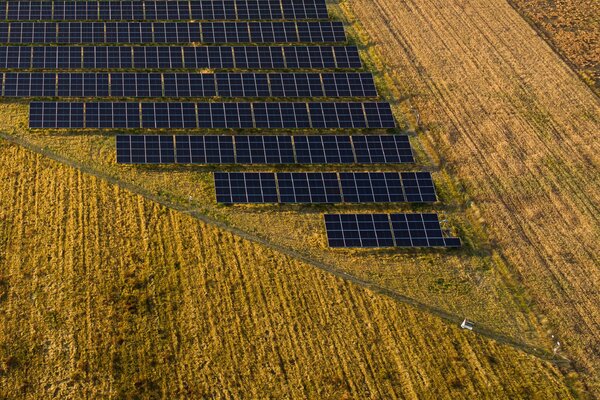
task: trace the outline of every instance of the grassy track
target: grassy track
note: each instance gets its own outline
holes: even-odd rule
[[[395,98],[412,98],[411,105],[418,110],[420,126],[424,132],[418,138],[451,176],[457,176],[472,202],[467,204],[476,212],[506,264],[507,273],[519,280],[547,327],[558,333],[567,352],[574,357],[592,387],[600,387],[597,372],[600,368],[600,312],[599,308],[600,266],[600,144],[596,138],[600,129],[600,103],[591,91],[532,29],[508,3],[485,0],[441,4],[428,0],[346,0],[341,5],[347,17],[362,22],[356,29],[368,43],[379,69],[388,72],[386,78]]]
[[[118,187],[5,142],[0,142],[0,278],[0,398],[171,398],[175,397],[248,398],[282,397],[297,398],[416,398],[426,396],[437,398],[571,398],[577,382],[565,379],[552,365],[518,351],[465,332],[427,314],[420,313],[268,249],[127,192]]]

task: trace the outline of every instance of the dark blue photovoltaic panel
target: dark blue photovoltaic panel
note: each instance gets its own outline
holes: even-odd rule
[[[414,157],[410,145],[408,136],[402,135],[384,135],[380,136],[353,136],[352,140],[357,160],[361,164],[369,164],[374,163],[383,164],[405,162],[414,162]]]
[[[361,63],[357,48],[353,46],[286,46],[282,47],[272,46],[244,46],[164,47],[142,46],[138,47],[118,46],[96,47],[89,46],[85,47],[28,47],[20,46],[18,47],[0,47],[0,69],[132,69],[176,69],[180,68],[191,69],[322,69],[340,69],[361,68]]]
[[[342,164],[349,163],[355,163],[356,159],[353,152],[352,139],[348,136],[337,136],[332,135],[328,136],[299,136],[294,138],[297,159],[298,163],[309,164],[319,164],[338,163]]]
[[[0,43],[19,44],[77,44],[81,43],[92,44],[114,43],[123,44],[133,43],[145,44],[160,43],[165,44],[188,43],[339,43],[347,41],[342,22],[320,22],[205,22],[201,23],[169,22],[63,22],[56,23],[48,22],[20,22],[0,23]]]
[[[340,191],[339,181],[336,173],[300,173],[277,173],[276,175],[279,192],[279,203],[299,204],[304,203],[310,204],[313,203],[342,203],[342,197]]]
[[[117,162],[122,163],[145,164],[161,164],[174,162],[174,147],[173,136],[157,136],[142,135],[138,136],[117,136]]]
[[[277,202],[277,191],[275,177],[269,173],[217,173],[214,174],[217,202],[227,204],[254,203],[270,203]]]
[[[407,202],[418,203],[437,202],[437,197],[430,172],[404,172],[400,173],[394,172],[345,172],[340,174],[341,185],[344,201],[350,203],[377,202]]]
[[[461,243],[459,238],[448,238],[444,237],[437,214],[391,214],[390,217],[392,229],[397,247],[460,247]]]
[[[403,191],[402,181],[399,173],[383,173],[361,172],[345,172],[340,174],[340,179],[344,201],[350,203],[359,203],[402,202],[406,201]]]
[[[175,135],[176,153],[174,163],[193,164],[204,164],[209,163],[222,164],[356,164],[352,141],[364,137],[360,135],[347,136],[195,136]],[[429,173],[406,173],[401,176],[405,187],[406,200],[400,201],[419,202],[436,202],[435,191]],[[395,150],[397,154],[395,160],[400,160],[399,154],[412,150],[408,141],[400,140],[405,135],[393,135],[400,137],[396,142],[402,145]],[[127,153],[131,151],[127,146],[127,139],[117,140],[117,153]],[[206,154],[206,142],[211,144],[210,153]],[[316,142],[320,145],[306,147],[306,144]],[[402,162],[413,162],[412,157]],[[129,136],[117,136],[125,138]]]
[[[343,128],[348,117],[354,121],[362,120],[364,128],[392,128],[396,126],[388,103],[201,103],[67,103],[35,102],[30,105],[30,128],[137,128],[224,128],[228,129],[251,128],[321,128],[319,110],[328,109],[326,128]],[[350,110],[349,117],[344,110]],[[85,119],[82,112],[86,108]],[[92,110],[92,118],[87,110]],[[99,109],[99,114],[94,113]]]
[[[324,216],[329,246],[332,247],[394,247],[395,245],[391,229],[388,215],[384,214],[349,214],[327,215]]]
[[[257,73],[221,73],[215,74],[163,73],[45,73],[0,73],[0,85],[2,84],[2,75],[6,76],[4,92],[0,86],[0,94],[11,97],[28,97],[41,96],[38,83],[44,81],[56,81],[56,87],[45,95],[51,97],[192,97],[303,97],[307,98],[348,96],[353,97],[362,97],[376,93],[370,74],[346,73],[323,74],[317,73],[279,73],[275,74]],[[346,81],[336,86],[336,93],[326,93],[325,87],[330,82],[337,80],[338,76],[360,81],[367,77],[366,81],[359,86],[354,87]],[[94,90],[80,90],[83,86]],[[280,86],[280,82],[285,82],[285,86]]]
[[[295,164],[292,142],[292,138],[288,136],[235,136],[235,148],[236,158],[235,163],[240,164]]]
[[[316,204],[321,203],[381,203],[404,202],[408,201],[417,202],[436,201],[433,182],[429,173],[422,173],[421,183],[433,191],[432,199],[414,199],[408,200],[404,192],[404,173],[392,172],[383,173],[377,172],[349,172],[341,173],[329,172],[325,173],[319,172],[298,172],[296,173],[272,173],[273,177],[277,184],[279,197],[275,198],[272,202],[295,204],[308,203]],[[237,194],[242,193],[242,188],[237,188]],[[405,173],[408,175],[416,173]],[[427,174],[428,179],[424,179]]]
[[[403,172],[401,175],[406,201],[419,203],[422,202],[433,202],[437,201],[437,197],[430,172]]]
[[[47,20],[83,21],[88,20],[229,20],[293,19],[328,19],[325,0],[256,0],[210,1],[203,0],[135,1],[113,1],[4,1],[0,7],[0,20],[26,21]]]
[[[235,154],[234,150],[233,137],[227,136],[175,136],[176,144],[176,162],[186,164],[229,164],[235,162]]]
[[[324,216],[329,246],[333,247],[446,247],[461,247],[460,238],[444,237],[437,214],[327,214]]]

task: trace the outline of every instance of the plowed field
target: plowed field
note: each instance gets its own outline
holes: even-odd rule
[[[396,98],[412,100],[399,103],[399,109],[413,109],[422,132],[419,139],[441,166],[459,179],[471,201],[466,206],[475,207],[512,275],[518,278],[532,298],[534,308],[559,332],[564,348],[587,373],[590,384],[597,386],[600,367],[600,267],[600,140],[600,105],[597,97],[508,3],[488,0],[478,0],[440,3],[428,0],[347,0],[341,4],[348,18],[356,22],[357,33],[366,43],[380,70],[386,72],[390,90]]]
[[[556,1],[538,0],[511,0],[513,4],[519,12],[532,22],[539,32],[553,44],[554,48],[568,59],[584,79],[600,94],[600,2],[593,0],[560,0]]]

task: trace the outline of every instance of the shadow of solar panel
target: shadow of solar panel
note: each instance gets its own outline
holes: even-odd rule
[[[437,214],[393,214],[389,215],[383,214],[336,214],[324,216],[329,245],[331,247],[456,247],[460,247],[461,243],[459,238],[444,237]]]

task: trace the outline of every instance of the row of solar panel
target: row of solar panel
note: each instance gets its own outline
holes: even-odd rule
[[[336,136],[332,135],[306,136],[235,136],[145,135],[117,135],[116,140],[117,163],[130,164],[386,164],[413,163],[414,159],[408,135],[370,135]]]
[[[253,20],[276,19],[327,19],[328,15],[325,0],[224,0],[220,1],[208,0],[177,0],[161,1],[5,1],[0,7],[0,20],[138,20]]]
[[[377,97],[377,92],[372,75],[368,73],[233,73],[201,74],[177,73],[15,73],[0,73],[0,94],[6,97],[215,97],[302,97],[306,98],[321,97]]]
[[[362,66],[357,48],[353,46],[322,47],[318,46],[271,46],[267,47],[247,46],[181,47],[114,47],[0,47],[0,69],[133,69],[200,69],[204,68],[219,69],[341,69],[358,68]]]
[[[326,204],[349,203],[392,203],[396,202],[427,203],[436,202],[437,198],[431,174],[427,172],[310,172],[279,173],[263,172],[214,172],[214,179],[217,203],[226,204],[256,204],[269,203],[292,204]]]
[[[389,103],[350,103],[346,102],[334,103],[194,103],[83,103],[31,102],[29,128],[213,128],[267,128],[392,128],[396,127]]]
[[[438,215],[430,213],[424,214],[411,214],[328,214],[324,215],[329,247],[356,247],[360,248],[369,247],[448,247],[453,248],[462,246],[459,238],[445,237],[439,221]]]
[[[130,43],[140,44],[163,43],[324,43],[345,42],[346,38],[342,22],[213,22],[191,23],[134,22],[106,23],[99,22],[89,23],[16,23],[0,23],[0,43],[23,44],[48,44],[52,43],[65,44],[92,43],[90,44],[113,43],[125,44]]]

